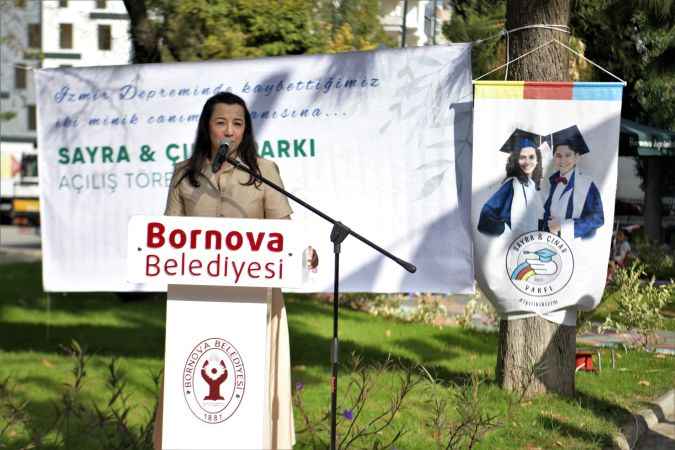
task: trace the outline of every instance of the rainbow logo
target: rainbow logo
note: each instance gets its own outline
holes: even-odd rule
[[[511,279],[514,280],[525,281],[536,274],[530,265],[525,261],[518,265],[513,271],[511,275]]]
[[[537,272],[530,263],[531,261],[545,263],[550,263],[552,259],[557,253],[547,248],[543,248],[536,251],[524,251],[523,254],[527,254],[536,255],[536,259],[530,258],[523,262],[517,265],[511,274],[511,279],[514,280],[525,281],[537,274]],[[538,266],[536,263],[534,267]]]

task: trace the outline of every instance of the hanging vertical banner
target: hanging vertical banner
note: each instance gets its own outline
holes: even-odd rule
[[[472,213],[476,275],[479,285],[503,317],[516,318],[538,315],[557,323],[574,324],[577,309],[590,310],[599,304],[604,288],[611,239],[615,196],[622,89],[623,83],[523,82],[488,81],[475,83],[473,150]]]

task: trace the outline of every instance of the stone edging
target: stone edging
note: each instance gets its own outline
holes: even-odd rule
[[[672,415],[675,411],[675,389],[672,389],[654,401],[650,402],[649,406],[632,415],[631,420],[621,427],[621,431],[612,437],[612,450],[629,450],[634,449],[636,444],[646,431],[655,425],[667,415]]]
[[[30,249],[20,248],[4,247],[0,247],[0,258],[4,259],[14,257],[34,259],[41,259],[42,255],[41,249]]]

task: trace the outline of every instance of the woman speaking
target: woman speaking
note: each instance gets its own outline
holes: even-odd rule
[[[215,94],[206,101],[200,116],[192,155],[189,159],[176,165],[169,191],[165,214],[172,216],[199,216],[262,219],[288,219],[292,213],[287,197],[226,162],[221,165],[212,163],[217,154],[220,142],[229,142],[229,155],[242,161],[252,170],[278,185],[283,187],[278,168],[275,163],[258,157],[250,114],[245,103],[240,97],[228,92]],[[289,338],[285,307],[280,289],[273,289],[271,309],[267,325],[267,364],[268,370],[270,435],[265,438],[266,448],[285,449],[293,447],[295,439],[291,398]],[[154,445],[156,450],[161,450],[163,385],[162,384],[159,407],[155,418]]]

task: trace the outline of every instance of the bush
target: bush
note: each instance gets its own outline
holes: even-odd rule
[[[449,384],[434,378],[425,367],[388,359],[382,363],[364,364],[360,356],[352,353],[352,365],[346,392],[340,395],[336,420],[336,449],[343,450],[354,448],[367,449],[395,449],[398,440],[409,431],[397,423],[399,418],[408,414],[419,414],[419,424],[433,439],[438,449],[473,449],[487,433],[498,427],[500,423],[492,405],[488,402],[481,387],[485,377],[475,373],[463,383]],[[301,417],[302,427],[296,431],[300,435],[305,435],[313,448],[327,448],[330,425],[330,410],[317,415],[308,413],[304,399],[304,385],[299,381],[295,387],[293,401],[296,413]],[[391,395],[388,403],[382,404],[373,401],[372,396],[375,391],[388,391]],[[425,408],[423,412],[419,413],[411,394],[419,389]]]
[[[419,322],[429,324],[437,324],[439,320],[443,320],[447,315],[447,309],[441,302],[440,297],[430,294],[420,294],[416,296],[415,305],[410,307],[404,306],[408,301],[408,297],[403,295],[378,295],[372,300],[367,309],[370,314],[387,318],[400,320],[406,322]]]
[[[673,252],[666,247],[659,245],[648,240],[638,240],[634,245],[637,255],[638,260],[643,264],[645,273],[650,276],[664,280],[675,279],[675,261],[673,257]]]
[[[668,304],[675,289],[675,285],[654,286],[654,277],[646,284],[642,279],[646,276],[645,265],[637,261],[629,267],[616,269],[614,280],[614,296],[616,303],[616,311],[608,315],[603,326],[605,328],[613,328],[619,330],[636,330],[640,335],[642,339],[641,345],[646,347],[658,328],[663,327],[663,318],[660,312],[663,307]]]
[[[467,329],[477,328],[474,322],[474,317],[477,315],[482,318],[482,326],[489,328],[495,328],[498,326],[499,316],[492,304],[479,294],[477,293],[466,305],[464,309],[463,314],[457,317],[457,322],[462,328]]]
[[[90,356],[76,340],[69,345],[63,347],[64,352],[71,358],[73,381],[64,385],[59,400],[52,408],[51,423],[39,430],[35,428],[28,410],[30,402],[16,400],[15,386],[9,378],[0,382],[0,422],[5,424],[0,431],[0,448],[4,448],[3,443],[3,436],[13,434],[16,427],[26,429],[28,445],[22,448],[43,448],[47,446],[57,446],[68,449],[80,447],[85,434],[86,440],[100,444],[99,448],[133,450],[152,450],[152,437],[154,417],[157,408],[157,404],[149,411],[145,421],[140,426],[132,426],[129,422],[129,415],[133,408],[125,374],[120,367],[119,360],[113,356],[107,367],[106,389],[109,395],[106,403],[102,405],[95,404],[88,400],[82,390],[87,378],[87,366]],[[156,389],[158,389],[160,374],[151,374]]]

